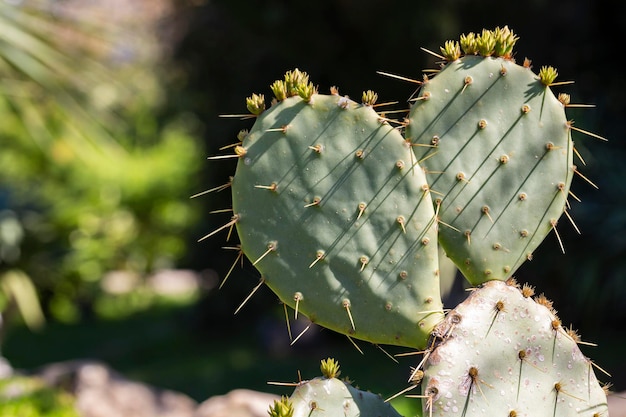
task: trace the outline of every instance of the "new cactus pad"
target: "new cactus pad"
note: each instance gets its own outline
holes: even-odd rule
[[[324,375],[298,384],[289,399],[283,398],[270,409],[270,415],[274,417],[292,417],[327,416],[332,417],[336,416],[353,417],[402,417],[389,403],[386,403],[380,396],[368,391],[363,391],[354,387],[349,383],[338,379],[336,375]],[[332,359],[322,360],[322,368],[324,372],[324,366],[330,362],[338,368],[338,364]]]
[[[493,32],[485,31],[482,36],[462,37],[461,43],[448,42],[442,51],[448,61],[437,75],[425,81],[411,110],[406,133],[425,169],[430,186],[439,197],[435,201],[441,223],[439,238],[442,247],[470,282],[475,285],[494,279],[506,280],[532,253],[556,225],[564,210],[573,174],[573,146],[563,104],[554,95],[548,86],[557,73],[535,75],[528,66],[517,65],[510,57],[516,38],[509,30]],[[461,57],[461,49],[467,54]]]
[[[233,209],[242,250],[260,272],[264,281],[284,302],[316,323],[344,334],[375,343],[423,347],[431,330],[443,317],[439,290],[436,225],[432,201],[423,171],[416,164],[411,149],[398,131],[383,120],[371,107],[376,95],[365,92],[363,105],[337,94],[323,95],[309,90],[305,96],[289,94],[289,90],[302,92],[304,83],[285,88],[295,72],[289,72],[285,82],[278,81],[272,87],[280,101],[260,113],[252,128],[236,151],[240,157],[232,183]]]
[[[549,301],[540,296],[537,303],[532,296],[533,290],[527,286],[521,289],[501,281],[492,281],[473,291],[466,300],[450,312],[434,333],[435,348],[429,354],[423,369],[422,389],[426,399],[423,403],[425,415],[442,416],[561,416],[595,416],[606,415],[607,409],[606,395],[596,379],[592,362],[578,348],[579,337],[576,333],[563,328]]]

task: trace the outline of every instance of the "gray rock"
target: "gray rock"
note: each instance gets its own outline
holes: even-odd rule
[[[216,396],[212,397],[201,403],[193,417],[268,417],[268,411],[271,404],[272,406],[274,401],[281,398],[276,395],[244,389],[235,389],[224,395]]]
[[[61,387],[76,395],[76,408],[82,417],[192,417],[198,405],[196,401],[183,394],[168,390],[161,389],[127,379],[104,364],[92,361],[71,361],[48,365],[40,371],[40,376],[51,385]]]

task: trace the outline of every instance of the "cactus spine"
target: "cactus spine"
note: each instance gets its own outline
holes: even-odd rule
[[[253,94],[245,103],[255,122],[250,132],[242,132],[232,154],[215,158],[238,157],[236,172],[227,186],[232,186],[233,210],[231,221],[205,237],[236,227],[243,253],[261,273],[261,283],[269,286],[285,304],[319,324],[351,337],[378,343],[424,349],[424,356],[411,377],[412,388],[422,381],[423,414],[443,416],[603,416],[607,411],[606,395],[596,378],[593,363],[580,352],[577,333],[564,329],[550,302],[526,285],[520,286],[510,277],[552,231],[561,242],[555,226],[569,207],[567,199],[574,174],[572,128],[564,113],[570,98],[551,93],[557,73],[553,67],[544,67],[534,75],[527,60],[520,66],[513,61],[513,47],[519,38],[506,27],[463,35],[459,41],[447,41],[438,56],[446,63],[433,78],[425,78],[404,124],[394,127],[374,110],[377,94],[367,90],[360,104],[339,95],[335,87],[329,95],[320,94],[303,71],[293,70],[270,86],[275,98],[268,109],[263,94]],[[395,415],[384,404],[336,379],[339,367],[331,360],[322,363],[323,377],[299,384],[291,398],[283,398],[270,409],[271,416],[290,417],[322,412],[331,415]],[[439,292],[438,242],[474,288],[470,297],[445,316]],[[365,409],[358,405],[365,398]]]

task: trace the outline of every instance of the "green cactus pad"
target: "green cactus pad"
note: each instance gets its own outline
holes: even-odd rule
[[[293,417],[327,416],[332,417],[340,416],[347,417],[402,417],[399,413],[379,396],[370,392],[360,390],[347,383],[335,378],[330,379],[319,377],[302,383],[297,386],[290,398],[294,410]]]
[[[411,149],[398,131],[383,121],[369,105],[358,104],[343,96],[316,94],[303,99],[299,96],[287,97],[263,112],[236,151],[240,157],[232,184],[234,218],[243,251],[261,273],[264,281],[285,303],[317,324],[356,338],[380,344],[423,347],[431,330],[443,317],[439,290],[436,225],[431,197],[422,170],[417,166]]]
[[[548,302],[539,303],[532,298],[527,286],[523,290],[500,281],[491,281],[476,290],[462,303],[449,313],[435,331],[437,345],[430,353],[424,364],[422,386],[424,415],[443,416],[501,416],[590,417],[607,414],[606,394],[597,381],[592,362],[582,354],[577,343],[578,335],[565,330]]]
[[[529,68],[515,64],[512,60],[502,57],[467,55],[450,62],[434,77],[423,84],[418,98],[412,107],[406,133],[414,145],[415,152],[427,172],[427,179],[433,192],[441,197],[435,200],[440,221],[439,240],[446,253],[474,286],[492,279],[506,280],[525,261],[552,230],[563,213],[573,174],[573,146],[563,105]]]

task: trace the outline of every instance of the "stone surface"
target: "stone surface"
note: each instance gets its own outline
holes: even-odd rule
[[[76,405],[81,417],[191,417],[197,408],[197,402],[186,395],[172,391],[160,389],[127,379],[102,363],[90,361],[71,361],[48,365],[40,371],[40,376],[51,385],[65,388],[76,396]]]
[[[608,396],[608,400],[609,416],[612,417],[626,417],[626,391],[618,393],[613,393]]]
[[[276,395],[244,389],[236,389],[224,395],[216,396],[212,397],[201,403],[193,417],[267,417],[269,408],[273,401],[281,398]]]
[[[273,401],[279,399],[278,395],[244,389],[236,389],[225,394],[211,397],[199,404],[188,396],[174,391],[162,389],[127,379],[103,363],[87,360],[78,360],[51,364],[41,369],[37,374],[52,386],[61,387],[76,395],[77,407],[81,417],[255,417],[267,417],[269,408]],[[626,417],[626,391],[608,395],[609,413],[610,417]]]

